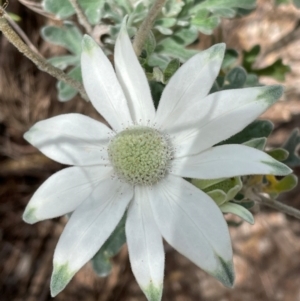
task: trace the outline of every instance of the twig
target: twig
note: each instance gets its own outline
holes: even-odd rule
[[[25,33],[13,19],[5,12],[4,11],[4,16],[7,20],[9,23],[13,28],[21,37],[24,41],[31,49],[42,57],[42,56],[37,49],[30,40]]]
[[[61,81],[69,85],[78,91],[82,97],[86,100],[88,100],[88,97],[83,86],[79,81],[75,80],[59,69],[50,64],[36,53],[30,49],[30,47],[25,44],[18,35],[11,27],[8,23],[6,19],[2,16],[0,19],[0,29],[6,38],[22,53],[29,59],[41,70],[51,75]]]
[[[259,204],[265,205],[272,208],[291,216],[296,217],[294,218],[300,219],[300,211],[297,209],[282,203],[276,200],[273,200],[263,196],[264,195],[259,195],[260,199]]]
[[[137,56],[141,54],[143,47],[144,44],[152,27],[155,20],[157,16],[160,12],[166,1],[167,0],[157,0],[152,7],[149,12],[146,18],[141,25],[138,30],[135,36],[133,43],[133,47]]]
[[[74,9],[76,13],[79,23],[84,27],[87,33],[91,35],[93,29],[88,20],[85,14],[82,9],[77,0],[69,0],[69,1]]]

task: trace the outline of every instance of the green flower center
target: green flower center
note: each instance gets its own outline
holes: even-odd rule
[[[127,182],[134,185],[152,185],[156,183],[165,176],[171,159],[172,159],[172,151],[170,145],[165,136],[156,130],[148,127],[137,126],[123,131],[117,134],[110,142],[108,150],[110,160],[118,176]]]

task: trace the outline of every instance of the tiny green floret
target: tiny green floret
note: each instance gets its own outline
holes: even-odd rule
[[[110,142],[108,150],[110,160],[116,173],[120,178],[133,185],[152,185],[156,183],[165,176],[172,158],[172,151],[169,142],[163,134],[156,130],[148,127],[140,126],[136,126],[125,130],[116,135]]]

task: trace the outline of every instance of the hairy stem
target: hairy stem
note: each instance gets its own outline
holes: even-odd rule
[[[19,36],[12,28],[4,17],[0,17],[0,29],[6,38],[22,53],[29,59],[41,70],[51,75],[57,79],[69,85],[78,91],[82,97],[86,100],[88,100],[88,97],[83,86],[80,82],[73,79],[61,70],[55,67],[49,63],[38,54],[31,49],[30,47],[25,44]]]
[[[155,20],[157,16],[160,12],[166,1],[167,0],[157,0],[152,7],[149,12],[147,16],[139,28],[135,36],[133,43],[133,47],[137,56],[141,54],[143,47],[144,44],[152,27]]]
[[[5,17],[10,25],[24,41],[32,50],[41,56],[42,56],[37,49],[32,43],[25,33],[19,26],[8,14],[4,12],[3,16]]]
[[[77,0],[69,0],[69,1],[74,9],[76,13],[79,23],[84,27],[87,33],[91,35],[93,29],[88,20],[85,14],[82,9]]]
[[[260,199],[259,204],[265,205],[272,208],[291,216],[296,217],[294,218],[300,219],[300,211],[297,209],[282,203],[276,200],[273,200],[268,198],[261,195],[260,194]]]

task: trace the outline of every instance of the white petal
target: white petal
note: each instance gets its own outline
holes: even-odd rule
[[[57,295],[64,288],[74,275],[87,261],[91,259],[100,248],[115,228],[122,217],[133,194],[133,190],[131,186],[120,182],[119,180],[109,177],[100,183],[91,193],[88,199],[84,202],[74,211],[61,236],[57,245],[54,256],[54,268],[51,281],[51,290],[52,296]]]
[[[24,138],[48,157],[60,163],[68,165],[77,165],[108,164],[107,146],[109,141],[114,134],[109,128],[102,123],[81,114],[66,114],[50,118],[36,123],[29,131],[24,134]]]
[[[139,285],[147,297],[149,301],[160,301],[162,295],[164,268],[164,252],[162,238],[153,216],[152,210],[149,201],[148,187],[136,186],[135,191],[134,200],[132,201],[128,211],[126,223],[126,234],[130,261],[133,273]]]
[[[81,67],[84,86],[89,97],[93,105],[100,114],[104,117],[114,130],[119,131],[132,124],[132,122],[126,99],[112,66],[108,59],[96,42],[89,36],[85,35],[82,42],[83,49],[81,59]]]
[[[140,64],[134,51],[126,29],[126,19],[124,19],[123,24],[117,39],[115,47],[115,66],[118,79],[122,87],[127,99],[132,118],[134,122],[145,126],[149,125],[149,121],[153,122],[155,115],[155,110],[149,86],[145,73]]]
[[[181,66],[178,71],[174,74],[165,88],[162,95],[157,112],[157,117],[156,119],[159,126],[163,129],[168,124],[172,124],[182,113],[186,108],[198,102],[208,94],[212,86],[214,81],[218,74],[223,60],[225,48],[225,44],[217,44],[204,51],[194,56]]]
[[[223,140],[224,140],[239,132],[247,125],[259,116],[281,96],[283,91],[281,86],[268,86],[266,87],[257,87],[223,91],[211,94],[194,105],[187,108],[173,123],[168,125],[170,127],[166,130],[173,139],[173,144],[176,149],[176,157],[178,157],[195,154],[208,148]]]
[[[289,174],[293,171],[284,164],[274,159],[267,154],[259,150],[243,145],[230,144],[228,145],[223,145],[214,147],[194,156],[180,158],[174,159],[170,173],[184,177],[202,179],[214,179],[226,177],[226,178],[238,176],[258,174],[262,175],[262,174],[285,175]]]
[[[99,183],[101,181],[111,172],[112,168],[98,165],[99,166],[87,167],[72,167],[64,169],[56,173],[46,180],[33,195],[24,212],[23,219],[28,223],[32,224],[39,221],[64,215],[73,211],[86,199]]]
[[[191,184],[179,177],[170,175],[160,182],[152,187],[150,196],[151,204],[155,219],[163,236],[169,244],[192,261],[197,265],[215,277],[227,286],[232,286],[234,279],[234,275],[232,259],[232,249],[227,225],[220,210],[211,198]]]
[[[234,203],[233,203],[228,202],[220,206],[221,211],[224,213],[231,213],[238,216],[247,222],[251,224],[254,224],[254,219],[252,213],[248,210],[242,206]]]

